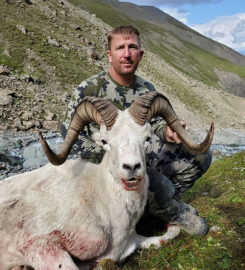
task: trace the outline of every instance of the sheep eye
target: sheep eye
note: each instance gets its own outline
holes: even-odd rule
[[[151,138],[149,135],[145,140],[145,141],[150,142]]]
[[[101,141],[103,145],[107,144],[107,141],[103,139]]]

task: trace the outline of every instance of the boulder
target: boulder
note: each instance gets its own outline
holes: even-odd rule
[[[0,89],[0,105],[4,106],[7,105],[13,105],[14,103],[15,92],[11,90],[4,89]]]
[[[10,76],[8,75],[10,75],[10,71],[9,71],[8,67],[1,65],[0,66],[0,75]]]
[[[20,24],[16,25],[16,28],[20,30],[22,33],[26,35],[27,33],[27,32],[26,28],[22,25],[18,25]]]
[[[42,124],[44,129],[52,131],[59,131],[60,124],[59,121],[43,121],[43,122]]]
[[[51,45],[58,47],[60,47],[60,44],[54,39],[49,36],[48,37],[48,43]]]

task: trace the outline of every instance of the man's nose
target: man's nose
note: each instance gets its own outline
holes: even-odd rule
[[[129,58],[131,55],[130,51],[128,47],[125,47],[124,52],[124,56],[125,58]]]

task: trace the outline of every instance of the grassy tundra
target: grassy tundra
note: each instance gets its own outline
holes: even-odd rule
[[[245,165],[245,151],[240,153],[214,162],[209,170],[195,185],[185,196],[184,200],[194,206],[202,217],[205,217],[210,226],[217,226],[221,229],[215,232],[210,232],[204,237],[190,236],[183,232],[177,239],[171,241],[157,250],[152,248],[148,250],[142,250],[130,257],[119,269],[128,270],[138,269],[143,270],[155,270],[162,269],[171,270],[175,269],[186,270],[218,270],[229,269],[240,270],[245,269]],[[147,235],[154,233],[161,234],[164,229],[161,223],[155,218],[149,218],[143,223],[149,226],[142,226],[143,221],[139,225],[139,229]],[[118,269],[114,267],[107,267],[110,269]]]

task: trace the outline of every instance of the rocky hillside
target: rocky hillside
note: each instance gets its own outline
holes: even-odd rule
[[[81,81],[107,67],[107,59],[105,54],[106,42],[106,33],[117,23],[129,23],[132,19],[118,12],[110,6],[100,1],[70,0],[52,0],[48,1],[32,0],[6,0],[0,2],[0,130],[4,133],[7,129],[15,131],[34,131],[38,129],[46,131],[57,131],[64,114],[66,106],[74,89]],[[159,26],[138,20],[134,20],[135,25],[139,27],[143,36],[145,55],[138,73],[154,83],[157,89],[169,97],[179,117],[186,120],[190,132],[194,131],[197,136],[206,129],[211,121],[215,122],[217,133],[229,130],[245,134],[245,100],[242,96],[244,89],[245,68],[218,57],[211,53],[183,40],[179,36],[174,36]],[[231,89],[236,95],[228,93]]]
[[[223,90],[240,96],[245,97],[245,81],[244,77],[245,57],[226,46],[201,35],[162,11],[154,7],[140,6],[126,2],[120,2],[116,0],[68,0],[75,4],[78,8],[82,8],[94,13],[105,22],[113,26],[120,24],[132,24],[137,26],[141,30],[143,42],[145,48],[157,55],[176,69],[193,78],[203,82],[208,85],[222,87]]]

